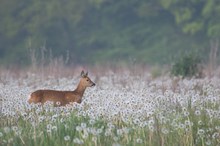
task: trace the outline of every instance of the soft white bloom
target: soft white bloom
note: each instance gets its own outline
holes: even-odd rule
[[[110,129],[106,129],[104,134],[106,135],[104,136],[108,136],[112,135],[112,131]]]
[[[161,130],[163,134],[168,134],[169,132],[169,130],[168,129],[163,127]]]
[[[70,140],[70,136],[68,135],[67,134],[64,138],[65,141],[69,141]]]
[[[89,135],[87,131],[85,129],[82,135],[82,137],[83,139],[87,139]]]
[[[12,128],[10,128],[14,131],[17,131],[18,129],[18,127],[16,126],[12,126]]]
[[[153,132],[155,130],[154,126],[151,126],[150,124],[149,129],[149,130]]]
[[[198,122],[198,125],[203,125],[203,123],[200,119]]]
[[[119,140],[119,138],[115,136],[114,135],[113,139],[115,142]]]
[[[51,130],[52,126],[51,124],[48,124],[47,127],[48,130]]]
[[[6,134],[10,132],[10,128],[8,127],[4,127],[4,131]]]
[[[186,126],[185,125],[181,123],[180,125],[179,123],[179,128],[181,129],[185,129]]]
[[[204,135],[205,133],[206,132],[202,129],[199,129],[197,133],[199,135]]]
[[[117,129],[117,134],[118,136],[122,136],[123,135],[123,131],[121,129]]]
[[[91,119],[90,118],[89,123],[90,125],[94,125],[95,124],[95,120]]]
[[[208,146],[212,144],[211,140],[208,140],[204,143]]]
[[[81,123],[81,128],[84,129],[88,126],[87,125],[86,123]]]
[[[190,126],[192,123],[188,120],[186,120],[185,123],[186,126]]]
[[[83,130],[81,126],[76,126],[76,130],[80,132]]]
[[[38,118],[39,122],[44,122],[42,121],[46,118],[43,116],[41,116]]]
[[[60,106],[58,105],[61,105],[61,102],[57,101],[56,104],[56,105]]]
[[[73,141],[75,143],[80,145],[84,144],[84,141],[78,138],[74,138]]]
[[[200,110],[196,110],[195,113],[195,115],[200,116],[198,115],[202,115],[201,114]]]
[[[92,137],[92,141],[95,142],[97,141],[97,137]]]
[[[215,132],[212,136],[213,139],[218,139],[220,136],[220,134],[217,132]]]
[[[184,111],[184,116],[189,116],[190,113],[188,111]]]
[[[143,141],[141,138],[138,138],[137,137],[136,142],[140,144],[144,142]]]
[[[52,126],[52,130],[57,131],[57,126]]]

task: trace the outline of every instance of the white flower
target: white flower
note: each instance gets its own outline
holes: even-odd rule
[[[182,129],[184,129],[186,126],[185,125],[181,123],[180,125],[179,123],[179,128]]]
[[[150,125],[149,128],[149,130],[153,132],[155,130],[154,126]]]
[[[197,135],[204,135],[205,133],[206,132],[202,129],[199,129],[197,133],[199,134]]]
[[[4,127],[4,131],[6,134],[10,132],[10,128],[8,127]]]
[[[185,125],[190,126],[191,124],[192,123],[188,120],[186,120],[185,123]]]
[[[89,135],[87,131],[85,129],[82,136],[83,140],[84,139],[88,138]]]
[[[213,139],[218,139],[220,135],[218,132],[215,132],[212,136]]]
[[[81,128],[84,129],[88,126],[87,125],[86,123],[81,123]]]
[[[184,116],[189,116],[190,113],[188,111],[184,111]]]
[[[203,123],[200,119],[198,122],[198,125],[203,125]]]
[[[95,142],[97,141],[97,137],[92,137],[92,141]]]
[[[106,129],[105,134],[105,136],[109,136],[113,134],[112,133],[110,129]]]
[[[81,126],[76,126],[76,130],[79,132],[81,132],[83,130]]]
[[[114,141],[118,141],[120,139],[118,137],[114,136],[113,139]]]
[[[84,141],[78,138],[74,138],[73,141],[75,143],[80,145],[84,144]]]
[[[15,131],[19,130],[18,129],[18,127],[16,126],[12,126],[12,130]]]
[[[21,135],[22,130],[21,132],[21,130],[17,130],[16,132],[15,130],[15,135]]]
[[[207,146],[211,145],[212,144],[211,140],[208,140],[205,142]]]
[[[39,122],[44,122],[42,121],[46,118],[43,116],[41,116],[38,118]]]
[[[165,128],[162,128],[161,130],[163,134],[168,134],[169,132],[169,130]]]
[[[70,140],[70,136],[68,135],[67,134],[64,138],[65,141],[69,141]]]
[[[90,118],[89,123],[90,125],[94,125],[95,124],[95,120],[91,119]]]
[[[196,110],[195,113],[195,115],[199,116],[200,114],[201,116],[201,112],[198,110]]]
[[[58,105],[61,105],[61,102],[57,101],[56,104],[56,105],[60,106]]]
[[[100,134],[104,131],[102,130],[104,129],[100,128],[98,129],[97,130],[97,134]]]
[[[121,129],[117,129],[117,134],[118,136],[122,136],[123,132]]]
[[[51,130],[52,126],[51,124],[48,124],[47,127],[48,130]]]
[[[57,126],[52,126],[52,130],[57,131]]]
[[[140,144],[144,141],[140,138],[137,138],[136,141],[136,142]]]
[[[148,124],[151,125],[155,124],[154,123],[154,120],[152,119],[150,120],[149,120]]]

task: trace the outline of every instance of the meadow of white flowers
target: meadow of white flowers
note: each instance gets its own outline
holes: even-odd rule
[[[148,73],[140,75],[135,75],[125,70],[123,73],[118,73],[110,72],[97,76],[93,74],[89,77],[96,82],[96,86],[86,90],[81,104],[74,103],[65,107],[53,107],[51,103],[48,103],[43,106],[36,104],[28,104],[27,100],[31,92],[38,89],[74,90],[79,80],[79,75],[75,75],[68,77],[55,77],[51,76],[43,77],[29,73],[24,76],[16,78],[9,75],[2,75],[0,85],[0,145],[59,145],[63,144],[70,145],[74,144],[77,145],[220,145],[220,77],[196,79],[182,79],[168,76],[164,76],[153,79]]]

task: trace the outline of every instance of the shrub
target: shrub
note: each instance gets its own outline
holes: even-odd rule
[[[202,70],[200,64],[201,64],[201,60],[197,55],[193,54],[190,54],[186,55],[181,58],[173,65],[171,70],[171,74],[175,76],[182,76],[183,78],[186,77],[193,77],[193,76],[197,77],[201,77]]]
[[[151,70],[151,75],[153,79],[154,77],[154,79],[161,76],[162,74],[162,68],[156,65],[157,66],[153,66],[153,68]]]

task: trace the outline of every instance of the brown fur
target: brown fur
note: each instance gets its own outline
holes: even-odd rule
[[[28,101],[30,103],[42,103],[42,104],[46,102],[47,101],[51,101],[57,106],[63,106],[72,102],[82,103],[82,97],[86,88],[88,87],[95,86],[95,83],[92,82],[88,76],[88,73],[85,74],[83,70],[81,73],[81,78],[79,83],[77,87],[74,91],[66,91],[48,90],[38,90],[32,93]]]

